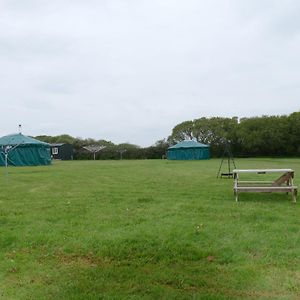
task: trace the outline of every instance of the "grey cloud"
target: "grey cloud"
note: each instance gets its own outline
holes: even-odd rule
[[[2,120],[0,134],[7,134],[14,130],[16,124],[22,123],[30,135],[67,133],[77,136],[109,139],[115,142],[129,141],[141,145],[148,145],[168,135],[174,125],[185,120],[205,116],[247,116],[272,113],[278,114],[291,112],[299,109],[299,95],[300,61],[298,57],[300,42],[298,32],[300,22],[296,16],[299,6],[298,1],[248,1],[226,0],[199,1],[193,0],[183,1],[123,1],[119,0],[101,1],[60,0],[46,1],[9,1],[0,2],[0,95],[11,118]]]

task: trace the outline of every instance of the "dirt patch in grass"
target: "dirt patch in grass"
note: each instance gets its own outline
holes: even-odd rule
[[[71,266],[74,265],[82,267],[103,267],[107,266],[112,265],[112,261],[111,260],[107,258],[103,258],[96,256],[92,253],[84,254],[77,254],[71,253],[73,254],[68,254],[60,252],[55,253],[55,257],[59,262],[60,264],[67,265]]]

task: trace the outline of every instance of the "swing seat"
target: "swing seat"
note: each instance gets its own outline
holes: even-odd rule
[[[229,172],[231,173],[221,173],[221,179],[224,175],[224,177],[229,177],[227,178],[233,177],[233,173]]]

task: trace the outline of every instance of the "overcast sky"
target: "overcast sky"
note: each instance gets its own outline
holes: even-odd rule
[[[300,0],[262,0],[146,0],[0,0],[0,98],[1,103],[0,136],[17,132],[19,122],[23,127],[23,133],[29,135],[57,135],[65,133],[78,137],[110,140],[115,143],[129,142],[143,146],[148,146],[169,135],[173,127],[180,122],[206,116],[253,116],[267,114],[287,114],[300,109]]]

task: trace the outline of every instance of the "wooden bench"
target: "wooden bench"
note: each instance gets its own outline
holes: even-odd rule
[[[238,201],[238,194],[241,192],[253,192],[270,193],[274,192],[291,193],[293,202],[296,202],[297,192],[297,186],[294,186],[293,181],[294,175],[294,171],[291,169],[248,169],[244,170],[238,169],[233,170],[234,186],[234,193],[236,201]],[[246,173],[258,174],[277,173],[283,173],[280,177],[273,181],[243,181],[239,180],[239,175]]]

